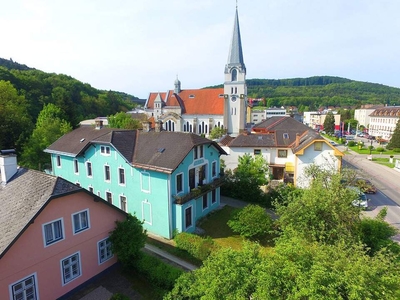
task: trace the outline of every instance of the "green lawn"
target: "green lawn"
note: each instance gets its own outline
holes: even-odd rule
[[[394,168],[395,164],[394,163],[390,163],[389,158],[375,158],[373,157],[372,161],[373,161],[382,165],[389,166],[387,167]]]

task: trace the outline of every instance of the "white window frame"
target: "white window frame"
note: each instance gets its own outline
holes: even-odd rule
[[[110,203],[113,204],[113,196],[111,191],[106,191],[105,194],[105,200]],[[108,195],[110,195],[111,203],[108,199]]]
[[[78,175],[79,173],[79,163],[77,159],[73,159],[73,163],[74,173]]]
[[[178,194],[182,192],[183,192],[184,188],[184,184],[183,186],[184,182],[183,183],[184,179],[184,175],[183,172],[176,174],[176,194]],[[181,176],[181,190],[178,190],[178,176]]]
[[[211,206],[216,203],[217,203],[217,189],[213,189],[211,192]],[[215,197],[214,200],[216,201],[213,201],[213,195],[214,193]]]
[[[127,201],[127,197],[124,195],[120,195],[120,209],[126,212],[128,211]],[[122,205],[123,201],[125,204],[125,209],[123,209]]]
[[[16,299],[16,295],[21,294],[21,291],[23,297],[22,299],[26,300],[27,299],[25,282],[30,279],[32,278],[32,283],[33,284],[28,287],[33,287],[34,293],[34,298],[29,298],[35,300],[36,300],[40,299],[37,281],[37,274],[36,272],[34,273],[29,275],[9,285],[9,292],[10,300]],[[15,285],[23,284],[24,285],[22,289],[23,290],[15,291],[14,289]]]
[[[52,245],[64,240],[65,238],[64,225],[63,218],[59,218],[46,223],[42,224],[42,231],[44,246],[45,248]],[[61,226],[61,229],[62,237],[58,239],[48,242],[46,240],[46,232],[45,228],[47,225],[53,224],[57,222],[60,222]],[[52,233],[54,236],[54,226],[52,225]]]
[[[86,171],[87,177],[92,178],[93,176],[93,172],[92,163],[89,161],[87,161],[86,164]],[[90,173],[89,171],[90,169]]]
[[[111,170],[109,165],[104,165],[104,181],[107,182],[111,182]],[[109,178],[107,180],[107,173],[108,175]],[[108,173],[107,171],[108,169]]]
[[[61,276],[62,287],[63,286],[64,286],[78,278],[82,275],[80,251],[76,252],[71,255],[60,260]],[[73,257],[77,257],[78,258],[77,262],[73,263],[73,265],[77,265],[78,267],[79,272],[75,276],[71,275],[73,276],[69,279],[66,279],[65,277],[66,273],[64,272],[68,269],[71,273],[73,267],[71,263],[66,267],[65,267],[63,263],[67,260],[71,260]]]
[[[208,209],[209,207],[209,200],[208,193],[206,193],[201,197],[202,205],[202,211],[204,211]],[[206,206],[204,206],[204,199],[206,199]]]
[[[109,239],[109,237],[108,237],[98,241],[97,245],[98,259],[98,264],[100,265],[111,259],[114,255],[111,249],[111,242]],[[105,250],[104,255],[104,259],[100,258],[102,257],[101,251]]]
[[[56,166],[59,168],[61,168],[62,163],[61,162],[61,156],[60,155],[56,155]]]
[[[150,202],[146,199],[143,201],[142,202],[142,216],[143,222],[148,224],[151,225],[152,225],[152,206]],[[146,204],[149,208],[149,219],[151,220],[146,220],[144,217],[145,206]]]
[[[146,172],[141,172],[140,175],[140,181],[141,187],[141,191],[145,193],[150,193],[151,189],[150,173]],[[144,179],[146,179],[147,177],[148,183],[148,190],[144,189],[143,185]]]
[[[105,156],[109,156],[111,155],[111,151],[110,146],[101,145],[100,147],[100,151],[101,155]]]
[[[212,178],[218,177],[216,176],[218,175],[217,168],[217,162],[215,161],[212,162],[211,170],[211,174]]]
[[[185,230],[186,230],[192,227],[193,225],[193,214],[194,216],[193,206],[191,205],[187,207],[184,210],[184,226]],[[190,208],[191,210],[191,216],[190,225],[188,226],[186,226],[186,210]]]
[[[126,184],[126,173],[124,168],[120,167],[118,169],[118,181],[119,185],[125,186]],[[123,182],[121,182],[122,177],[121,176],[121,169],[123,172]]]
[[[75,235],[87,230],[90,229],[90,218],[89,209],[85,209],[71,214],[71,218],[72,224],[73,234]],[[86,214],[86,218],[87,226],[83,228],[84,227],[77,229],[75,226],[75,220],[74,218],[77,214],[79,217],[79,223],[83,222],[82,221],[80,216],[84,214]]]

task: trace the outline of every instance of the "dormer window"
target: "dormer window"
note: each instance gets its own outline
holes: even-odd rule
[[[190,97],[188,98],[194,98],[196,97],[192,94],[188,96]]]
[[[289,134],[287,133],[283,133],[283,139],[289,139]]]

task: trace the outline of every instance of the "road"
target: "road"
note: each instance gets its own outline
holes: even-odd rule
[[[371,180],[371,181],[378,189],[378,193],[368,195],[368,198],[371,199],[369,208],[364,212],[366,216],[375,217],[380,210],[384,207],[387,207],[387,215],[385,219],[388,223],[400,230],[400,172],[385,166],[378,164],[367,159],[367,155],[360,155],[352,151],[350,154],[346,154],[343,159],[343,166],[349,165],[357,169],[362,176]],[[393,239],[400,242],[400,233],[393,238]],[[345,151],[344,146],[338,146],[338,150]]]

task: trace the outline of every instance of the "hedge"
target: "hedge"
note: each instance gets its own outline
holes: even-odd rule
[[[202,261],[206,259],[217,246],[213,240],[209,237],[204,238],[197,235],[184,232],[177,234],[174,239],[178,248],[186,251],[194,257],[199,259]]]

